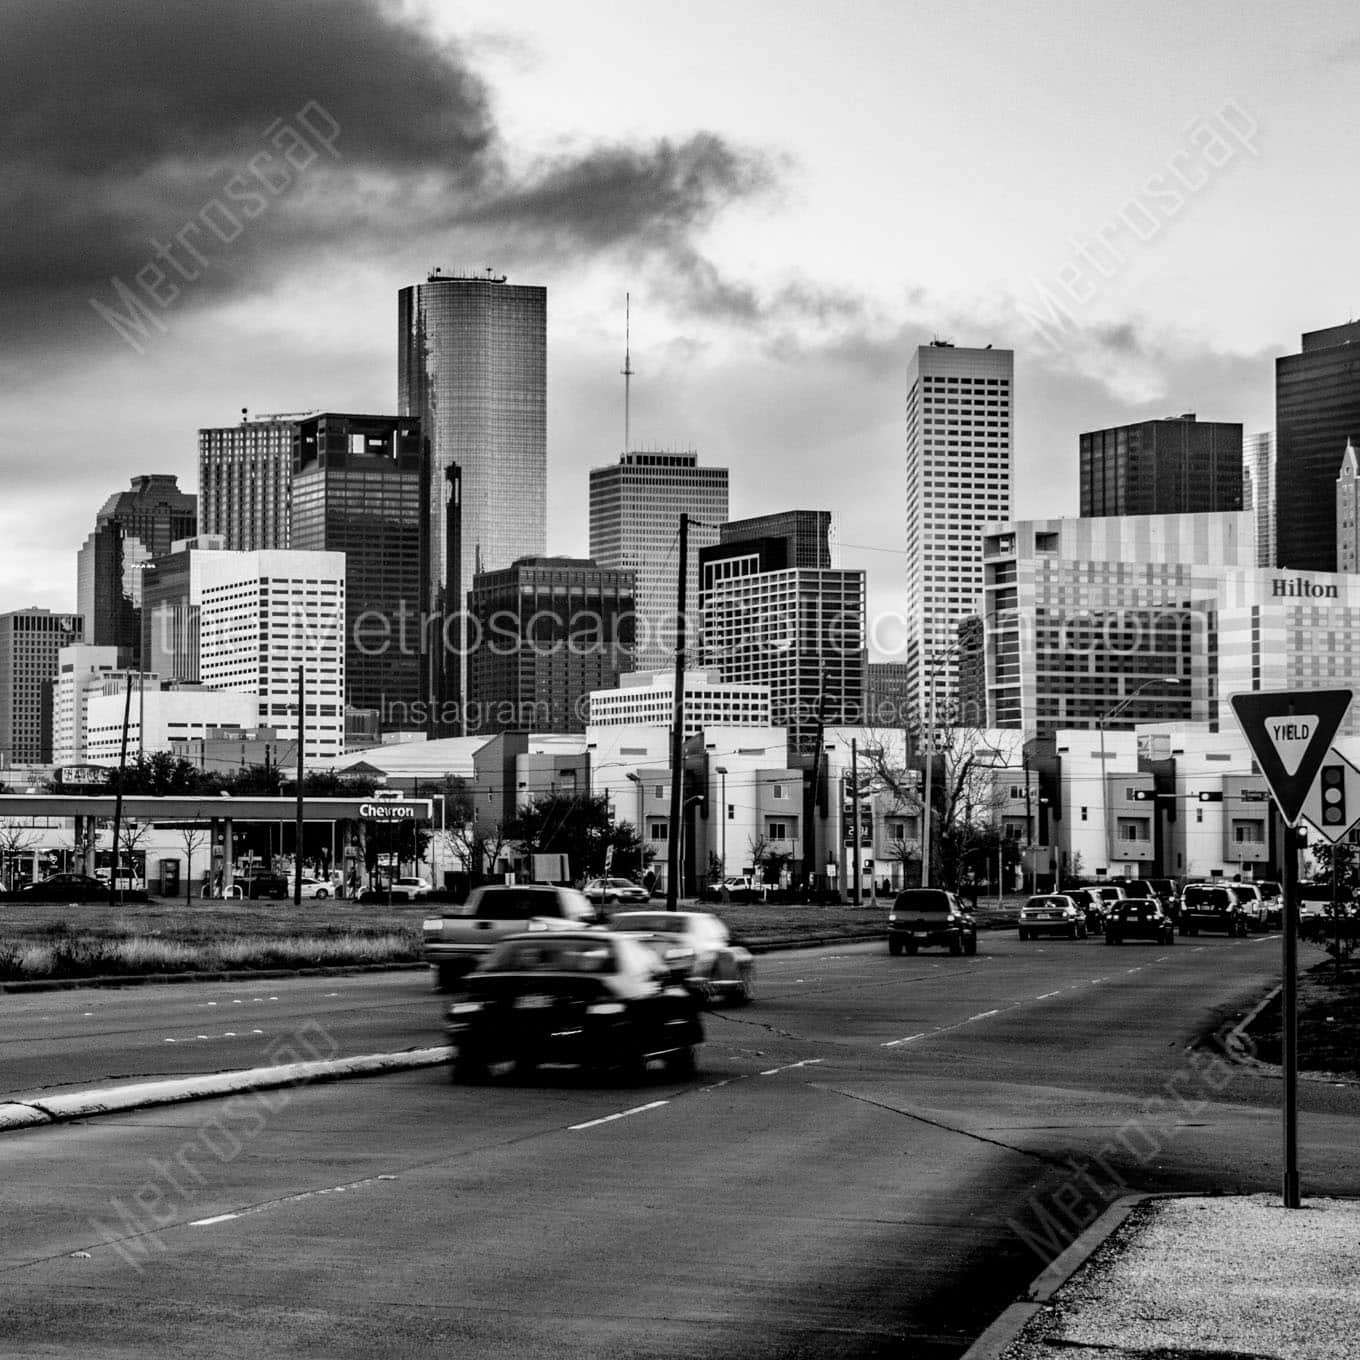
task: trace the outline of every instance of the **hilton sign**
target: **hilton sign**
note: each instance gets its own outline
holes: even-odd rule
[[[1270,582],[1272,597],[1304,598],[1315,599],[1339,599],[1338,587],[1334,584],[1318,584],[1301,577],[1293,578],[1272,578]]]

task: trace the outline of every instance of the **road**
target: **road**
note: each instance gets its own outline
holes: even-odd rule
[[[880,943],[762,957],[757,1005],[711,1016],[699,1081],[614,1089],[547,1074],[532,1085],[458,1089],[441,1069],[138,1113],[2,1138],[0,1355],[649,1356],[955,1356],[1109,1197],[1129,1189],[1272,1190],[1278,1187],[1279,1085],[1186,1046],[1265,990],[1278,972],[1278,939],[1214,940],[1110,949],[1095,941],[1024,944],[1010,935],[985,937],[977,958],[889,958]],[[1301,1148],[1306,1193],[1353,1193],[1360,1177],[1356,1087],[1304,1086]],[[415,977],[330,983],[332,1017],[408,1004],[413,1045],[428,1042],[432,998]]]

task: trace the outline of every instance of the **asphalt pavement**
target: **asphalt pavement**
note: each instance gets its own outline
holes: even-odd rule
[[[976,958],[889,959],[881,942],[763,957],[756,1005],[710,1015],[700,1080],[612,1090],[548,1072],[532,1083],[458,1089],[438,1066],[364,1082],[306,1085],[10,1133],[1,1138],[0,1355],[286,1355],[899,1356],[956,1357],[1114,1202],[1131,1192],[1270,1193],[1278,1180],[1278,1084],[1199,1041],[1249,1007],[1277,978],[1278,939],[1106,950],[1097,941],[1028,943],[992,935]],[[1348,1194],[1360,1180],[1356,1089],[1310,1084],[1300,1097],[1305,1195]],[[276,984],[277,1028],[340,1024],[357,999]],[[375,1012],[408,1006],[411,1029],[427,1043],[437,1002],[398,975],[372,980]]]

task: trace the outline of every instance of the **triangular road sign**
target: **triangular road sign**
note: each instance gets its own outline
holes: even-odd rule
[[[1343,840],[1360,819],[1360,769],[1333,746],[1326,753],[1318,774],[1304,801],[1302,815],[1324,838],[1334,843]]]
[[[1232,708],[1287,825],[1297,824],[1305,799],[1350,704],[1353,692],[1347,689],[1250,692],[1231,696]]]

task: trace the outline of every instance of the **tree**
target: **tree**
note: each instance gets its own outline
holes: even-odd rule
[[[121,854],[115,854],[115,870],[121,865],[123,855],[127,858],[130,877],[134,877],[135,859],[137,852],[145,843],[149,835],[151,828],[149,823],[140,823],[126,818],[120,825],[119,842]],[[117,888],[117,875],[115,871],[114,880]]]
[[[35,848],[37,844],[37,837],[33,828],[17,823],[10,819],[4,819],[0,824],[0,877],[7,892],[13,888],[11,859]]]
[[[185,852],[185,894],[186,906],[190,905],[192,900],[192,869],[194,853],[206,842],[209,832],[200,824],[185,824],[179,828],[181,842]]]
[[[612,846],[616,860],[639,860],[641,848],[636,830],[628,823],[611,823],[608,800],[603,796],[548,794],[538,798],[519,810],[504,828],[507,840],[516,845],[526,857],[536,854],[566,854],[573,875],[593,877],[603,873],[607,850]]]

